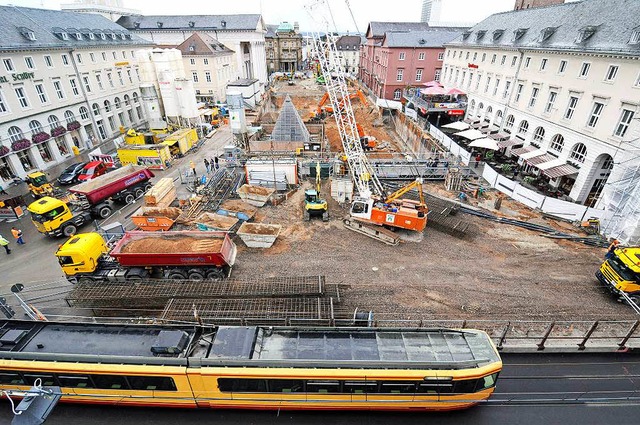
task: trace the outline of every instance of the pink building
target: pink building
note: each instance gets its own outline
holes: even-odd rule
[[[430,27],[425,23],[401,23],[371,22],[368,27],[366,35],[367,41],[362,47],[360,58],[359,77],[362,82],[380,98],[396,100],[402,100],[402,89],[419,86],[428,81],[439,80],[444,56],[444,44],[456,38],[463,32],[465,28]]]

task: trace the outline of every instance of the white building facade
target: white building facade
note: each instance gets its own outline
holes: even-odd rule
[[[120,127],[139,126],[146,119],[140,105],[138,68],[134,58],[134,51],[149,44],[101,16],[28,8],[0,7],[3,22],[10,22],[16,26],[5,27],[0,45],[0,168],[0,182],[9,180],[14,176],[23,177],[32,170],[49,168],[72,156],[75,150],[82,150],[120,134]]]
[[[236,66],[237,74],[234,79],[243,78],[257,78],[263,86],[267,81],[267,63],[265,49],[265,35],[267,31],[261,15],[195,15],[173,16],[164,15],[154,16],[124,16],[116,22],[136,35],[163,47],[175,47],[181,44],[196,32],[203,33],[222,43],[235,53]]]
[[[360,51],[361,46],[367,41],[358,35],[352,36],[346,35],[340,37],[336,42],[336,47],[338,51],[338,61],[346,72],[354,76],[359,76]]]
[[[467,116],[485,121],[528,148],[523,166],[535,165],[539,172],[547,169],[545,163],[561,171],[553,175],[551,183],[571,190],[569,196],[575,202],[596,207],[600,206],[603,195],[615,184],[611,176],[628,160],[640,154],[631,144],[640,113],[640,27],[626,16],[640,16],[640,2],[629,0],[588,0],[581,2],[495,14],[473,27],[462,36],[446,46],[442,80],[445,85],[457,87],[468,93],[469,101]],[[530,161],[534,158],[543,158],[546,162]]]

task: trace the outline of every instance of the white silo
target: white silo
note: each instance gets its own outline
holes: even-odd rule
[[[166,127],[166,123],[163,119],[163,114],[157,94],[155,86],[152,84],[141,84],[140,86],[143,109],[144,107],[145,113],[148,120],[149,128],[155,129],[164,128]]]
[[[183,119],[194,119],[199,117],[199,113],[195,95],[195,91],[192,80],[188,79],[179,78],[174,81],[178,103],[180,107],[180,114]]]
[[[226,94],[226,100],[229,110],[229,120],[231,129],[233,134],[243,134],[247,132],[246,121],[243,96],[241,92],[237,91],[228,91]]]

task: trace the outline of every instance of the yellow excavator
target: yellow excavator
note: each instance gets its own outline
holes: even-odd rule
[[[321,217],[323,221],[329,221],[328,205],[327,201],[320,197],[321,179],[321,169],[319,160],[316,164],[316,184],[315,189],[309,189],[305,191],[304,209],[303,213],[305,221],[309,221],[313,217]]]
[[[45,196],[50,196],[54,197],[57,193],[56,189],[47,179],[45,174],[41,171],[36,171],[31,173],[26,176],[26,181],[28,185],[30,192],[35,199],[38,199]]]

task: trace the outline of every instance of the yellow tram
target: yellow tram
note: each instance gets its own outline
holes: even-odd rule
[[[370,328],[324,328],[237,326],[199,327],[143,325],[117,325],[15,321],[0,321],[0,390],[27,390],[39,378],[44,386],[61,386],[62,402],[146,406],[250,409],[405,410],[447,410],[467,408],[489,398],[493,392],[502,365],[498,352],[487,334],[478,330]]]

